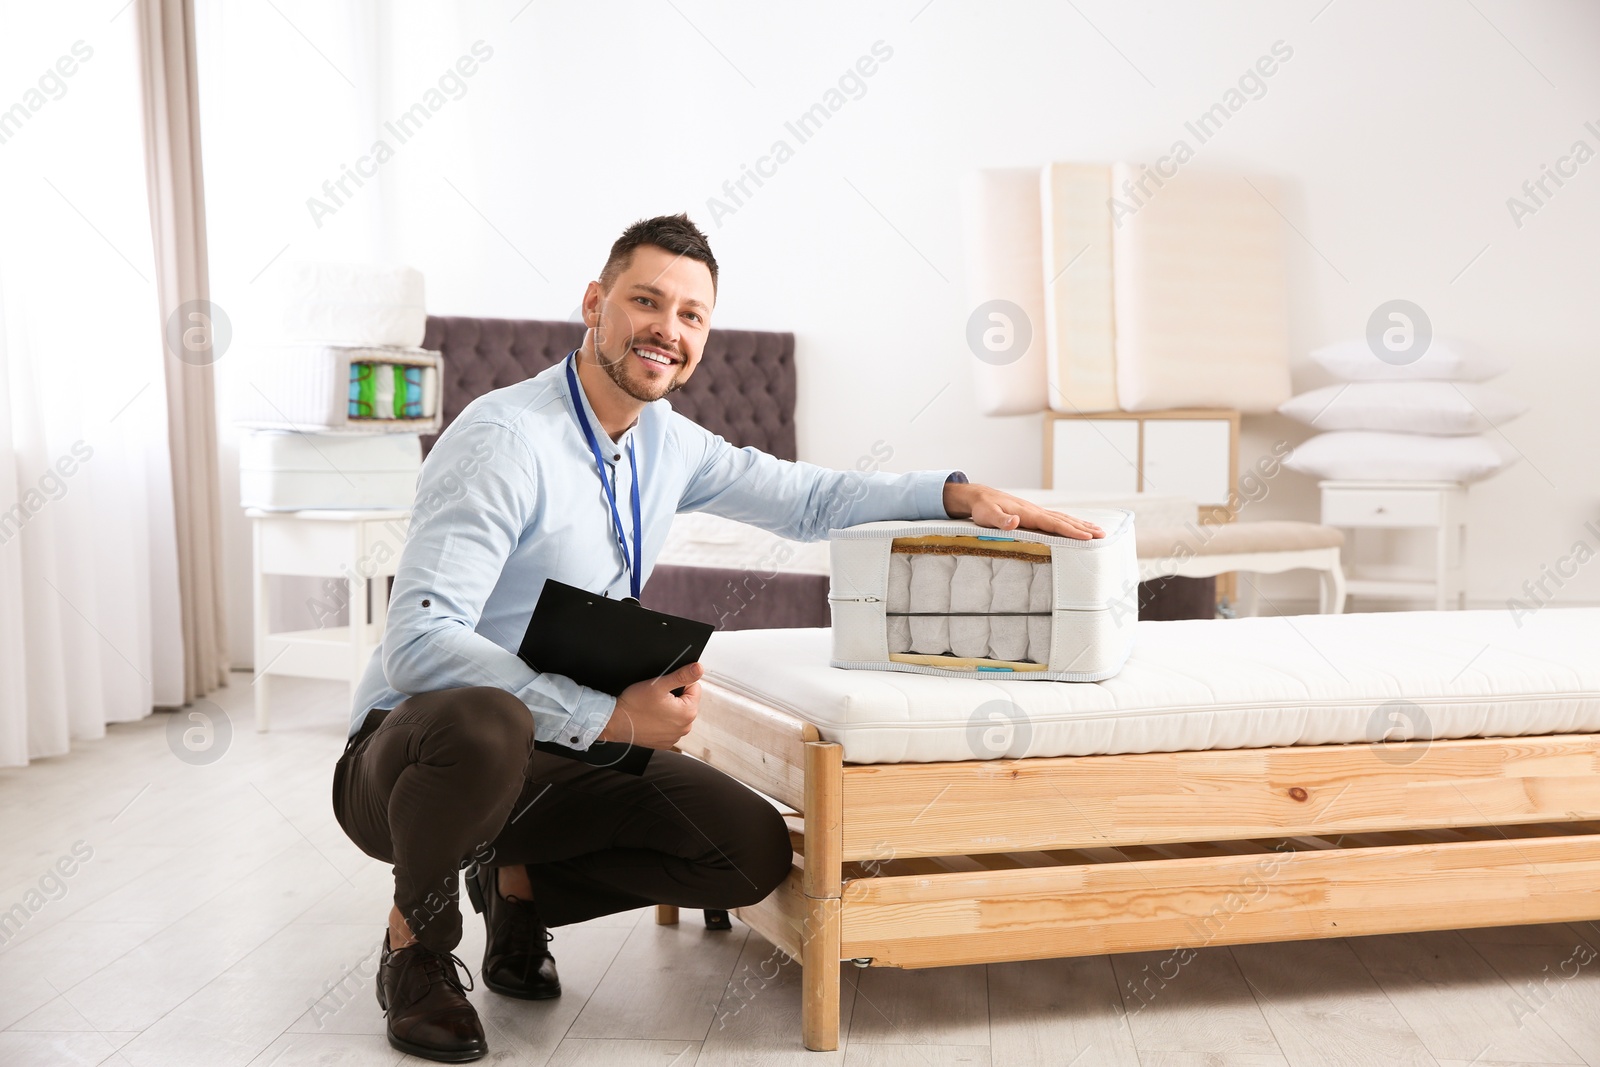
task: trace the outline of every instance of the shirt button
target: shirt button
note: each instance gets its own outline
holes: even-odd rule
[[[431,605],[431,601],[428,599],[423,599],[421,602],[421,606],[425,607],[429,607]]]
[[[580,736],[572,736],[569,740],[571,744],[577,744],[580,740]]]

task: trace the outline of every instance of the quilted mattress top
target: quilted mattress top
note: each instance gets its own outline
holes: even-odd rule
[[[1266,747],[1316,744],[1600,732],[1600,609],[1546,609],[1514,617],[1510,611],[1406,612],[1140,623],[1132,655],[1118,676],[1098,683],[1022,682],[831,668],[828,629],[720,631],[713,636],[703,656],[707,679],[812,722],[826,739],[841,743],[849,763],[891,763]],[[1380,749],[1387,758],[1410,758],[1415,749]]]

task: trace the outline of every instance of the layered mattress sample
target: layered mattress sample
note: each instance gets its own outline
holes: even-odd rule
[[[1122,665],[1132,645],[1137,613],[1138,568],[1131,512],[1115,509],[1081,509],[1076,515],[1105,529],[1104,538],[1081,540],[1024,530],[1002,533],[965,520],[871,522],[830,532],[830,607],[833,635],[831,666],[967,677],[999,673],[1031,681],[1092,681],[1112,676]]]
[[[420,434],[437,433],[442,425],[442,355],[426,349],[337,344],[286,344],[248,348],[241,356],[242,369],[233,386],[230,405],[233,422],[249,428],[322,432],[397,433]]]
[[[1110,166],[1056,162],[1045,166],[1040,175],[1041,220],[1043,227],[1043,277],[1049,408],[1059,412],[1097,412],[1117,409],[1111,217],[1107,207],[1112,195]]]
[[[1027,685],[1008,677],[956,678],[830,668],[831,636],[827,629],[755,630],[715,633],[702,658],[709,680],[813,723],[825,739],[841,743],[847,762],[889,763],[1270,747],[1428,738],[1501,737],[1600,731],[1600,609],[1547,608],[1517,617],[1507,611],[1406,612],[1140,623],[1131,658],[1114,678],[1090,685]]]
[[[319,434],[272,431],[247,431],[239,440],[241,506],[275,510],[329,509],[408,509],[413,506],[422,460],[421,442],[417,434]]]
[[[962,191],[966,265],[966,311],[974,316],[967,323],[969,345],[973,345],[974,388],[979,410],[984,415],[1030,414],[1046,409],[1046,353],[1043,267],[1041,263],[1041,227],[1038,171],[1034,167],[982,170],[968,177]],[[1015,307],[1022,314],[997,305],[1000,300]]]
[[[263,284],[264,332],[273,339],[299,343],[322,342],[399,347],[421,347],[425,333],[424,277],[415,269],[401,265],[325,262],[284,262],[268,274]]]
[[[1291,396],[1287,340],[1287,304],[1281,218],[1270,202],[1276,187],[1265,179],[1184,170],[1155,189],[1140,167],[1120,162],[1112,167],[1112,183],[1121,198],[1143,178],[1150,195],[1112,226],[1117,393],[1120,409],[1137,412],[1176,408],[1221,408],[1253,413],[1273,411]]]

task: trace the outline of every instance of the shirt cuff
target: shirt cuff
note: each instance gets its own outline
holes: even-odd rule
[[[580,695],[577,706],[566,724],[553,740],[557,743],[576,749],[587,750],[605,728],[615,710],[616,698],[599,690],[585,689]]]
[[[924,486],[927,496],[919,501],[919,519],[946,519],[953,518],[944,510],[943,495],[944,486],[949,483],[965,483],[969,481],[963,471],[953,471],[933,472],[937,477],[928,479]]]

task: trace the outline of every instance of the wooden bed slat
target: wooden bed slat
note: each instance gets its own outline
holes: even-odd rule
[[[917,967],[1342,936],[1600,918],[1600,835],[1294,852],[1270,863],[1257,856],[1194,861],[1160,861],[946,875],[930,879],[870,879],[845,887],[841,950],[846,957],[872,957],[875,965]]]
[[[797,917],[805,915],[802,872],[797,865],[782,884],[759,904],[734,910],[734,914],[773,945],[795,959],[801,959],[803,935],[802,921]]]
[[[842,865],[846,882],[867,878],[917,878],[958,873],[1005,872],[1031,868],[1091,867],[1128,863],[1256,858],[1278,855],[1286,842],[1298,853],[1310,854],[1342,851],[1361,854],[1372,849],[1457,843],[1535,840],[1552,837],[1579,838],[1592,835],[1600,842],[1600,823],[1544,823],[1505,827],[1459,827],[1418,832],[1396,831],[1363,834],[1305,835],[1271,840],[1173,843],[1156,846],[974,854],[965,856],[907,857],[876,861],[851,861]]]
[[[843,846],[845,859],[865,858],[891,840],[899,856],[1047,850],[1087,846],[1131,845],[1491,824],[1506,825],[1562,819],[1600,819],[1600,734],[1434,741],[1412,763],[1397,762],[1370,744],[923,764],[846,765],[843,771],[846,817]]]

